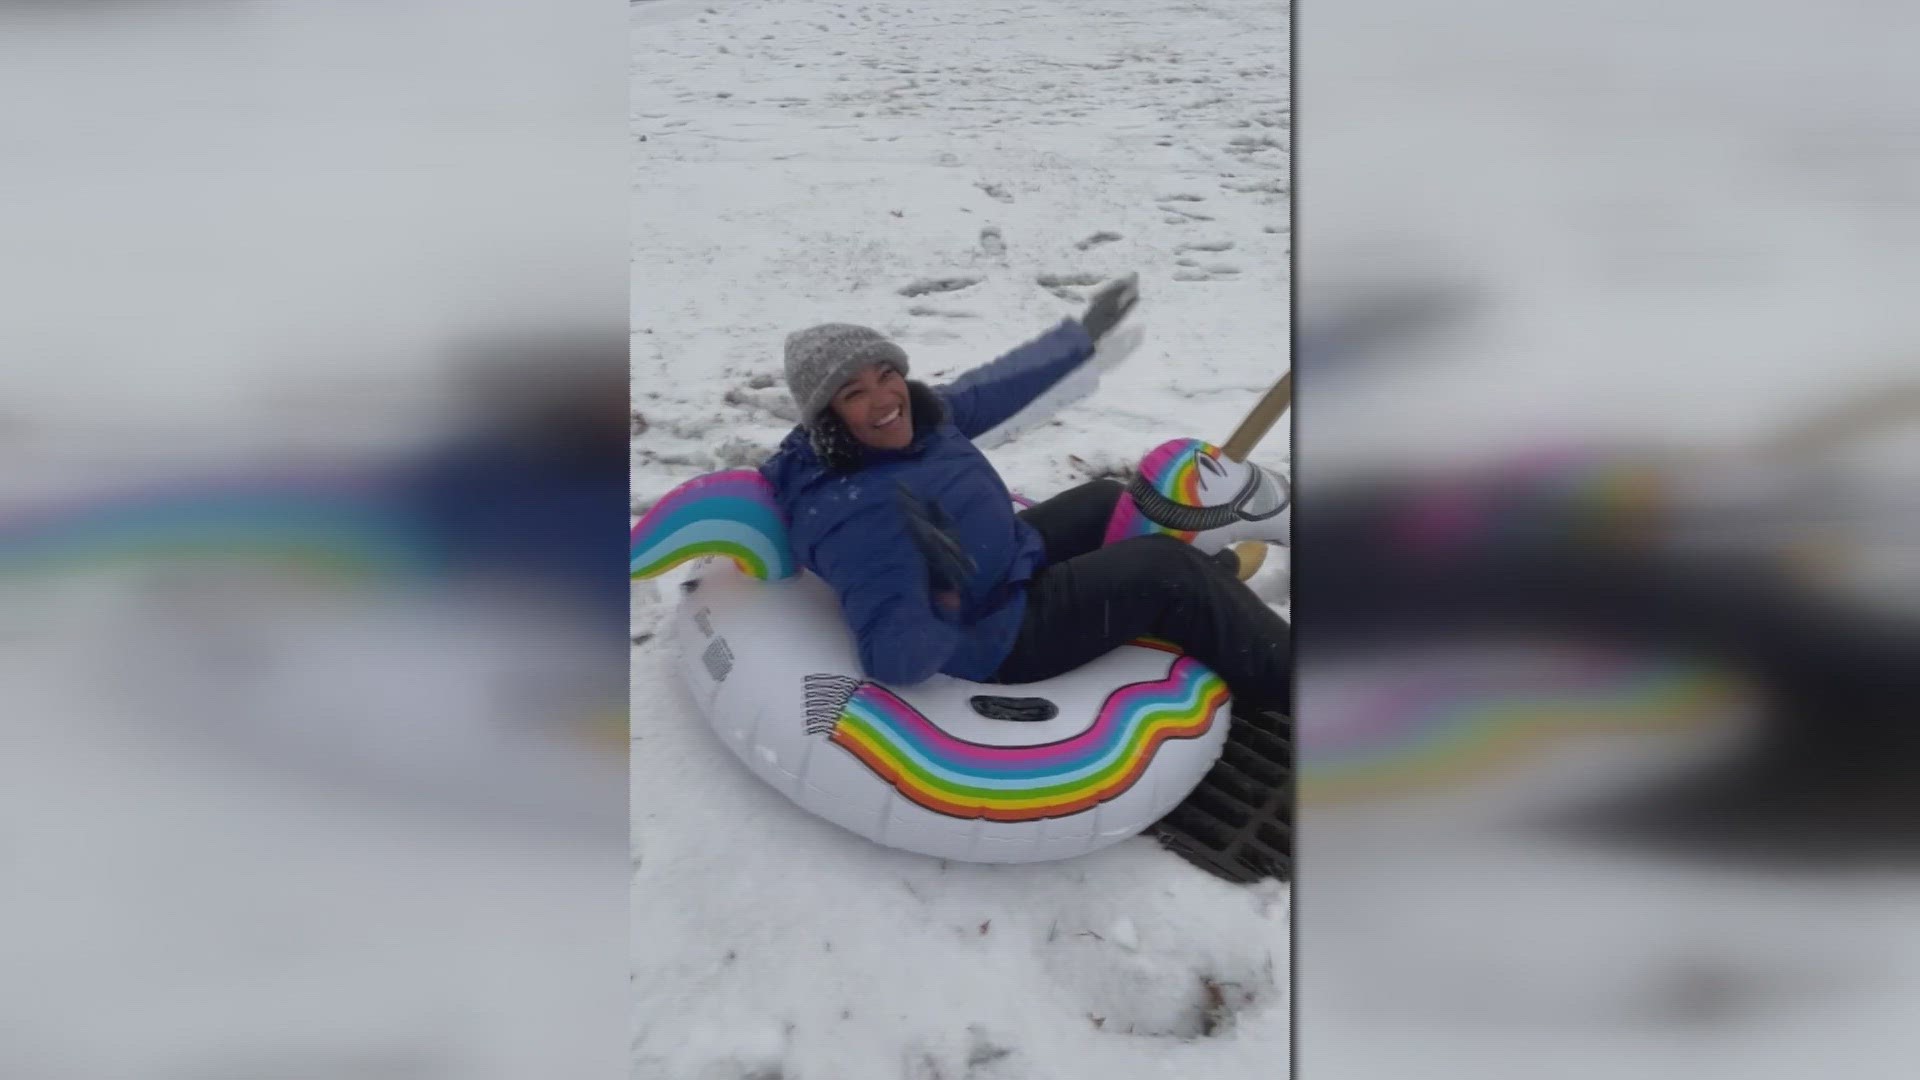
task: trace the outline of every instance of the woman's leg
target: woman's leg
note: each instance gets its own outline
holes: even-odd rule
[[[1241,702],[1287,710],[1291,693],[1291,631],[1287,623],[1218,560],[1170,536],[1133,538],[1048,567],[1032,583],[1020,635],[996,676],[1004,683],[1026,683],[1048,679],[1083,665],[1138,637],[1151,636],[1170,641],[1220,675]]]
[[[1020,512],[1019,516],[1040,533],[1044,541],[1049,565],[1060,563],[1100,548],[1117,504],[1124,494],[1124,486],[1113,479],[1096,479],[1062,493]]]

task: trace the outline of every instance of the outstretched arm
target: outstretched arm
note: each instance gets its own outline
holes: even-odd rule
[[[1065,320],[1052,330],[988,364],[967,373],[944,390],[955,426],[970,439],[981,436],[1022,411],[1091,358],[1099,341],[1130,312],[1138,298],[1137,275],[1129,275],[1099,290],[1079,320]]]
[[[1079,322],[1068,319],[1041,336],[970,372],[943,389],[955,427],[971,439],[993,429],[1032,403],[1094,355],[1095,343]]]

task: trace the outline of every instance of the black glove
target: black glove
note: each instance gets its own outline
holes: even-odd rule
[[[977,570],[976,564],[953,534],[953,522],[937,504],[930,506],[924,504],[903,484],[897,484],[898,500],[910,535],[926,561],[933,593],[958,592]]]
[[[1080,322],[1096,343],[1117,325],[1132,309],[1138,301],[1138,276],[1136,272],[1110,283],[1094,294]]]

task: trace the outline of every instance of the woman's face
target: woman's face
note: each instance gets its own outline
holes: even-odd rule
[[[876,364],[864,370],[840,390],[829,405],[861,444],[878,449],[895,450],[905,448],[912,440],[914,434],[906,379],[888,364]]]

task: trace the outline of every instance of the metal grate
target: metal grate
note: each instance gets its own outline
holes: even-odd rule
[[[1243,885],[1267,878],[1289,879],[1293,860],[1293,747],[1291,719],[1275,711],[1236,711],[1221,758],[1186,799],[1151,829],[1161,844],[1212,875]]]

